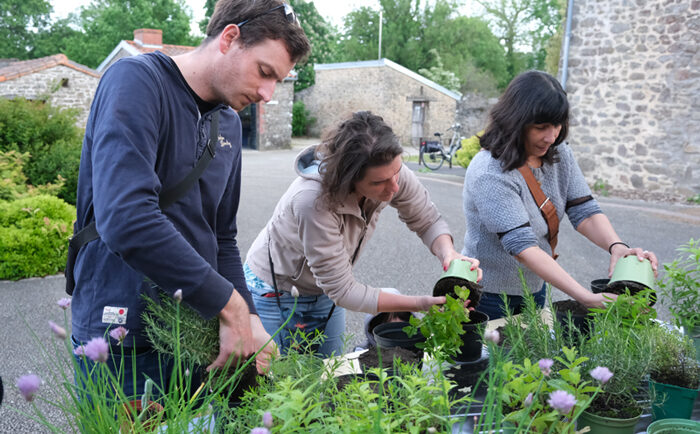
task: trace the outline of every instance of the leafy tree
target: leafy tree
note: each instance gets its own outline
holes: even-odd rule
[[[566,0],[557,0],[559,5],[559,12],[561,19],[556,31],[547,42],[545,47],[546,53],[544,64],[544,70],[553,75],[557,75],[559,70],[560,55],[565,29],[565,20],[567,5]]]
[[[473,80],[475,72],[484,77],[489,77],[488,82],[495,82],[497,87],[502,88],[506,86],[509,81],[505,59],[504,50],[497,37],[493,35],[486,21],[478,17],[469,17],[459,16],[444,23],[441,27],[441,31],[446,37],[441,54],[446,68],[456,73],[460,79],[463,87],[468,87],[469,82]]]
[[[206,0],[204,7],[205,11],[205,15],[203,19],[199,22],[199,26],[202,33],[206,35],[206,29],[210,20],[210,19],[213,14],[217,0]]]
[[[496,29],[496,33],[502,40],[505,50],[508,76],[509,80],[526,68],[543,69],[547,43],[555,32],[561,20],[559,9],[558,0],[475,0],[485,9]],[[528,48],[523,51],[516,51],[519,46]]]
[[[504,54],[504,49],[482,18],[457,16],[457,3],[446,0],[438,0],[420,8],[420,0],[380,0],[383,16],[382,55],[414,71],[425,70],[429,75],[431,68],[437,68],[431,76],[442,84],[450,82],[443,73],[453,73],[460,82],[458,88],[465,85],[474,67],[487,71],[483,76],[490,82],[495,80],[499,87],[505,86],[509,82]],[[365,7],[352,12],[345,17],[345,32],[339,42],[338,56],[340,60],[349,61],[376,59],[378,51],[378,28],[379,12]],[[442,59],[442,67],[436,64],[436,58]]]
[[[295,69],[298,75],[297,81],[295,83],[295,90],[298,91],[313,85],[315,81],[314,65],[333,62],[336,60],[335,54],[335,50],[338,38],[338,32],[336,28],[324,20],[317,10],[313,2],[305,0],[290,0],[290,3],[293,7],[297,15],[301,25],[311,44],[311,52],[307,60],[298,64]]]
[[[434,57],[434,65],[429,68],[422,68],[418,70],[418,73],[431,80],[453,91],[459,91],[460,85],[458,77],[452,72],[445,69],[438,53],[436,49],[431,49],[428,53]]]
[[[67,43],[64,53],[73,60],[91,67],[97,67],[111,51],[120,40],[132,39],[134,30],[140,28],[154,28],[163,30],[163,42],[168,44],[189,45],[196,45],[199,41],[190,35],[191,14],[184,4],[184,0],[131,0],[126,2],[121,0],[94,0],[91,4],[81,9],[79,16],[75,17],[75,23],[82,31],[73,35]]]
[[[35,39],[38,31],[44,28],[49,20],[52,8],[48,0],[0,0],[0,37],[3,42],[0,46],[0,58],[15,58],[23,60],[30,58],[30,52],[36,43]]]
[[[58,53],[67,53],[70,47],[78,43],[82,40],[83,36],[82,32],[77,29],[75,14],[70,14],[68,18],[60,19],[52,23],[50,27],[38,32],[35,37],[35,43],[31,50],[28,54],[30,58],[38,58],[57,54]]]

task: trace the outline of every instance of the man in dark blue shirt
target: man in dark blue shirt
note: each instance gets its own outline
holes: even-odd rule
[[[131,362],[124,363],[124,393],[129,396],[141,394],[146,375],[157,381],[166,370],[145,338],[141,317],[144,307],[143,293],[155,298],[156,286],[169,294],[182,290],[182,300],[207,319],[218,315],[220,326],[220,353],[209,368],[224,366],[229,357],[246,358],[262,347],[269,337],[259,320],[245,282],[236,236],[236,215],[239,203],[241,158],[241,122],[236,112],[253,103],[270,100],[276,84],[286,77],[296,62],[308,54],[309,43],[290,6],[275,0],[219,0],[210,21],[206,39],[194,51],[171,58],[159,52],[122,59],[108,69],[98,86],[85,131],[78,187],[76,233],[95,220],[99,238],[82,247],[74,264],[75,287],[72,303],[73,340],[76,347],[121,325],[130,331],[124,343],[126,356],[137,355],[137,384],[132,384]],[[158,195],[177,184],[192,170],[208,144],[213,114],[220,114],[215,156],[199,178],[175,204],[161,210]],[[259,355],[257,368],[262,369],[267,360]],[[274,349],[268,347],[263,354],[269,356]]]

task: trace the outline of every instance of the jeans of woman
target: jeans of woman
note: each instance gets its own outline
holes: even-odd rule
[[[483,292],[477,310],[487,314],[490,320],[497,319],[505,316],[505,306],[500,294]],[[509,309],[513,315],[521,313],[524,307],[524,296],[507,295]],[[544,306],[546,299],[546,283],[544,283],[540,291],[532,294],[536,304],[540,308]]]
[[[295,299],[287,291],[280,291],[279,307],[274,289],[255,275],[246,263],[244,269],[247,285],[252,295],[255,306],[265,330],[271,335],[277,332],[290,315],[292,316],[287,324],[274,338],[282,354],[287,352],[294,343],[293,336],[300,330],[308,336],[313,336],[316,330],[322,331],[325,339],[316,352],[322,356],[327,357],[334,353],[338,355],[342,353],[343,347],[343,337],[345,329],[345,308],[336,306],[330,319],[326,321],[334,304],[327,295],[309,296],[298,296],[296,309],[292,315]]]

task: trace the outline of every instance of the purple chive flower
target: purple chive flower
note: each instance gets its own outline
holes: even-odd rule
[[[271,434],[269,430],[267,428],[261,427],[255,427],[257,428],[253,428],[250,432],[250,434]]]
[[[62,298],[57,301],[58,306],[65,310],[71,305],[71,299],[69,298]]]
[[[613,373],[606,367],[599,366],[594,369],[590,371],[591,377],[598,381],[602,384],[606,384],[613,376]]]
[[[183,295],[182,289],[179,289],[174,292],[173,297],[177,303],[180,303],[182,301]]]
[[[553,364],[554,363],[552,359],[540,359],[539,362],[539,367],[542,373],[546,376],[548,376],[551,372],[551,368]]]
[[[525,399],[523,403],[525,407],[528,407],[532,405],[533,399],[533,394],[531,393],[529,393]]]
[[[498,344],[500,340],[500,333],[496,330],[487,330],[484,335],[484,338],[489,341],[493,342],[494,344]]]
[[[84,345],[83,347],[82,345],[75,348],[74,348],[73,352],[76,356],[80,357],[84,355],[85,355],[84,350]]]
[[[19,377],[16,384],[21,394],[25,400],[31,402],[39,388],[41,383],[41,379],[37,375],[33,374],[30,374]]]
[[[122,326],[120,326],[112,330],[108,333],[113,339],[117,340],[119,345],[123,342],[128,333],[128,330]]]
[[[263,425],[267,428],[271,428],[273,425],[273,417],[270,411],[264,413],[262,419]]]
[[[105,339],[101,337],[97,337],[90,340],[84,347],[84,354],[94,362],[101,362],[103,363],[107,361],[109,357],[109,345]]]
[[[66,339],[67,335],[67,333],[65,329],[59,326],[52,321],[48,321],[49,326],[56,337],[62,340]]]
[[[565,391],[560,390],[556,390],[550,394],[547,403],[554,409],[558,411],[562,414],[566,414],[570,412],[576,403],[575,397],[569,393]]]

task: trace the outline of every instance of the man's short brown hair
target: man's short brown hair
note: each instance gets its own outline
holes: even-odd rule
[[[227,25],[240,23],[246,20],[250,20],[240,27],[241,33],[240,40],[244,47],[249,48],[267,39],[276,40],[283,40],[292,61],[297,63],[306,57],[310,50],[310,44],[303,30],[298,21],[290,22],[286,18],[283,7],[273,11],[270,10],[283,4],[280,0],[219,0],[216,4],[214,12],[207,27],[205,43],[219,35]]]

